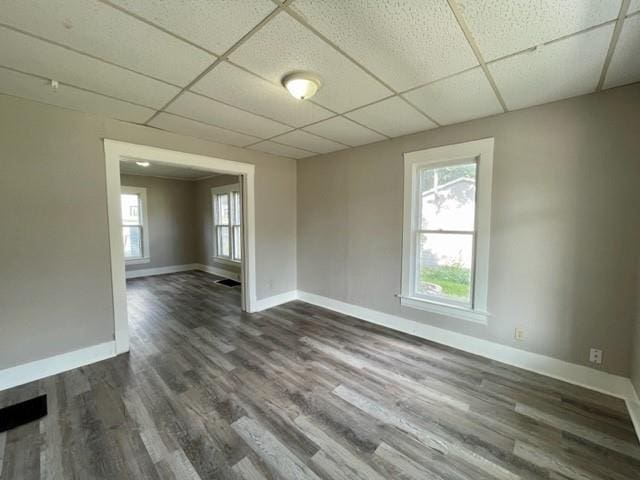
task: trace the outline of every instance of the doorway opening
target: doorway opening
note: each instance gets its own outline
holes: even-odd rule
[[[123,353],[129,350],[129,330],[127,304],[126,279],[192,270],[199,270],[215,275],[220,287],[239,289],[240,308],[251,313],[256,307],[255,286],[255,259],[254,166],[239,162],[104,139],[105,152],[112,284],[113,294],[116,353]]]

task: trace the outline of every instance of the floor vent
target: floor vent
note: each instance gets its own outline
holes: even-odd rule
[[[47,396],[43,395],[38,397],[28,400],[0,409],[0,433],[37,420],[47,415]]]
[[[214,282],[216,283],[231,288],[236,287],[241,285],[241,283],[237,281],[230,279],[223,279],[225,280],[221,280]]]

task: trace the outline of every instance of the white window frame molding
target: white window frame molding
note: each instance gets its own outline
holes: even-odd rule
[[[402,288],[400,297],[401,305],[486,325],[489,315],[487,308],[489,265],[492,180],[494,144],[494,137],[474,141],[404,153],[404,169],[403,247],[402,254]],[[476,187],[476,214],[472,308],[444,303],[418,296],[415,291],[417,241],[414,232],[417,227],[419,207],[419,169],[426,166],[433,166],[453,164],[472,159],[477,160]]]
[[[213,228],[214,232],[213,239],[213,249],[214,251],[213,260],[217,262],[226,263],[232,265],[237,265],[241,264],[242,260],[235,260],[232,256],[232,241],[233,234],[231,234],[232,226],[230,222],[229,229],[230,235],[229,239],[230,243],[230,257],[218,256],[217,243],[215,232],[216,225],[215,220],[215,194],[230,193],[234,191],[241,191],[241,185],[237,183],[211,188],[211,196],[212,216]],[[241,214],[241,233],[242,231],[242,225],[244,220]],[[231,194],[229,197],[230,207],[231,209]]]
[[[114,334],[117,354],[129,351],[129,333],[127,307],[124,249],[122,239],[121,204],[120,161],[142,161],[157,162],[227,174],[240,176],[242,186],[243,250],[244,258],[241,264],[240,278],[242,283],[242,310],[253,313],[260,308],[256,296],[255,201],[255,165],[212,157],[129,143],[104,138],[108,225],[109,229],[109,244],[111,264],[111,278],[114,312]]]
[[[121,194],[133,194],[138,195],[140,204],[140,217],[142,229],[142,251],[143,255],[140,257],[132,257],[124,260],[126,265],[132,265],[145,264],[150,262],[150,255],[149,240],[150,236],[149,231],[149,226],[147,204],[147,189],[143,187],[121,186]]]

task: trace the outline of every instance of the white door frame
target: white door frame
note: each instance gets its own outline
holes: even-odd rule
[[[187,153],[154,147],[104,139],[110,259],[114,312],[114,319],[116,354],[127,352],[129,348],[129,339],[124,253],[121,228],[120,185],[120,161],[124,159],[166,163],[180,166],[211,170],[216,172],[241,176],[243,200],[243,258],[241,271],[243,308],[250,313],[256,309],[255,221],[255,196],[254,183],[255,165],[207,156]]]

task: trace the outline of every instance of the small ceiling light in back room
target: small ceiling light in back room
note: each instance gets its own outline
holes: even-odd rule
[[[282,84],[294,98],[301,100],[309,99],[317,92],[321,85],[320,79],[316,75],[305,72],[297,72],[285,76],[282,80]]]
[[[135,163],[140,166],[143,167],[148,167],[150,166],[150,162],[146,161],[136,161]]]

